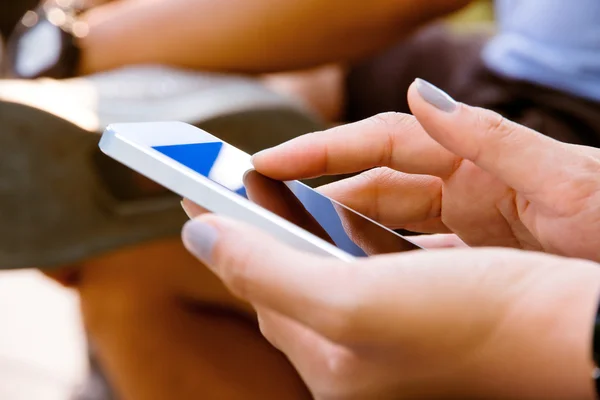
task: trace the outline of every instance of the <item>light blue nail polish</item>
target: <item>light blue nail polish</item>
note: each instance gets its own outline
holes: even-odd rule
[[[455,111],[458,105],[456,101],[445,92],[432,84],[422,79],[418,78],[416,80],[416,88],[422,98],[428,103],[440,110],[449,113],[451,113]]]
[[[212,267],[212,255],[213,249],[218,239],[218,233],[217,229],[210,225],[197,220],[193,220],[186,223],[183,229],[182,237],[186,248],[195,256],[210,267]]]

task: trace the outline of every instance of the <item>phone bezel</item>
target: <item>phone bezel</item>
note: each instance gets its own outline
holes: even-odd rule
[[[180,122],[156,122],[154,123],[133,123],[113,124],[108,126],[101,138],[99,145],[101,151],[132,169],[176,193],[193,201],[212,212],[248,223],[268,233],[298,250],[311,252],[319,255],[332,256],[345,261],[353,261],[355,257],[271,212],[257,205],[157,151],[152,147],[185,144],[219,142],[223,141],[199,128]],[[249,154],[240,151],[240,157],[247,157],[248,170],[252,168]]]

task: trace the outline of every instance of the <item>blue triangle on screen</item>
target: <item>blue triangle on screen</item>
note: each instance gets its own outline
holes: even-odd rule
[[[201,143],[178,145],[158,146],[153,148],[163,154],[199,173],[204,176],[208,176],[220,153],[223,146],[223,142],[214,142],[210,143]]]

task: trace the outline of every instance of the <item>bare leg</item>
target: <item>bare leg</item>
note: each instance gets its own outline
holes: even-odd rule
[[[271,74],[264,77],[262,82],[269,88],[284,95],[301,100],[306,105],[313,111],[326,121],[333,122],[341,121],[345,100],[344,84],[345,74],[344,67],[337,65],[332,65],[311,70],[287,73]]]
[[[205,267],[201,265],[184,250],[178,238],[127,249],[86,263],[81,270],[78,286],[86,326],[108,376],[123,399],[147,400],[212,398],[225,399],[299,399],[310,398],[303,384],[284,356],[269,345],[262,337],[252,320],[252,310],[232,297]],[[216,312],[215,305],[225,311]]]
[[[160,63],[200,69],[237,71],[256,73],[306,68],[363,56],[386,46],[430,20],[464,6],[471,0],[430,0],[426,2],[415,2],[411,0],[376,0],[369,2],[349,2],[345,0],[326,0],[322,1],[290,0],[282,1],[260,0],[119,0],[91,9],[82,17],[89,25],[89,35],[81,40],[82,54],[82,72],[87,73],[140,63]]]

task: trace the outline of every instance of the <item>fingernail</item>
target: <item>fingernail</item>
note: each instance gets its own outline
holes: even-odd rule
[[[193,219],[193,217],[191,213],[186,207],[184,202],[182,201],[181,200],[180,204],[183,210],[188,217],[188,218]]]
[[[269,149],[265,149],[265,150],[260,151],[251,156],[250,162],[254,167],[254,162],[256,158],[260,156],[260,155],[264,153]]]
[[[185,224],[182,235],[184,244],[186,249],[209,267],[214,269],[212,265],[212,255],[213,249],[218,239],[218,232],[216,228],[198,220],[192,220]]]
[[[422,79],[418,78],[416,80],[416,88],[422,98],[428,103],[440,110],[449,113],[451,113],[455,111],[457,107],[457,102],[445,92],[432,84]]]

